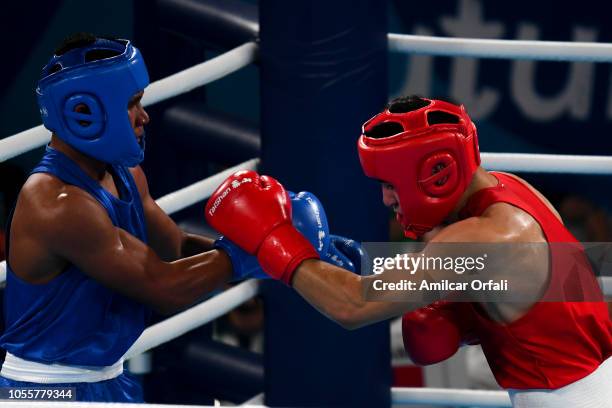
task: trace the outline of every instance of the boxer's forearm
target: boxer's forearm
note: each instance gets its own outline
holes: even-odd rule
[[[367,279],[346,270],[318,260],[306,260],[298,268],[293,276],[292,285],[309,303],[323,314],[348,329],[355,329],[379,321],[402,314],[406,308],[417,306],[404,303],[390,302],[369,302],[364,299],[362,291],[362,279]]]
[[[168,311],[172,313],[179,309],[185,308],[212,291],[220,288],[232,278],[232,267],[230,259],[224,251],[212,250],[192,256],[181,259],[170,263],[170,272],[163,277],[162,285],[166,297],[170,299]]]

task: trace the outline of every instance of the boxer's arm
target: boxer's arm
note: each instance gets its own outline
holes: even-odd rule
[[[352,329],[357,328],[405,313],[430,303],[428,300],[412,299],[408,302],[374,301],[366,301],[363,296],[364,288],[370,286],[367,281],[375,278],[355,275],[334,266],[315,260],[308,260],[300,264],[293,278],[292,285],[306,300],[325,315],[336,321],[344,327]],[[499,242],[504,238],[499,235],[498,228],[493,228],[486,219],[473,218],[451,225],[438,234],[432,242],[444,243],[467,242]],[[428,270],[427,275],[428,280],[437,281],[452,278],[446,270],[442,271]],[[412,278],[418,281],[423,271],[416,271]],[[382,274],[375,277],[384,281],[386,275]],[[458,279],[468,279],[468,276],[458,276]],[[439,256],[431,253],[425,256]],[[437,251],[430,247],[429,251]]]
[[[166,261],[170,261],[208,251],[213,249],[214,240],[209,238],[193,234],[183,232],[176,224],[157,204],[150,194],[146,177],[140,166],[130,169],[139,191],[142,202],[148,234],[149,244],[162,259]]]
[[[38,229],[40,238],[53,254],[76,266],[86,274],[106,286],[152,307],[162,313],[171,313],[190,305],[203,295],[219,287],[231,277],[231,264],[228,257],[220,251],[211,251],[173,262],[164,262],[157,255],[154,250],[124,230],[115,227],[102,207],[88,195],[74,187],[46,213],[41,214],[41,218],[52,217],[53,221]]]
[[[362,277],[337,266],[318,260],[310,259],[301,263],[293,276],[292,285],[309,303],[323,314],[348,329],[354,329],[399,315],[421,306],[426,303],[389,302],[385,301],[366,301],[363,296],[363,287],[371,277]]]

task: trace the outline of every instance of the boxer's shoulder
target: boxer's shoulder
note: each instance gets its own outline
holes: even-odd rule
[[[16,205],[12,224],[12,228],[20,232],[29,232],[35,234],[39,234],[38,238],[44,240],[46,236],[53,238],[56,233],[67,230],[71,227],[80,228],[87,220],[97,216],[106,214],[104,210],[94,197],[84,190],[76,186],[66,183],[53,175],[45,173],[37,173],[30,176],[22,188]]]
[[[431,242],[497,242],[501,243],[524,242],[545,242],[545,237],[539,223],[528,213],[510,204],[499,202],[491,205],[479,216],[470,217],[451,224],[444,228],[433,238]]]
[[[479,218],[490,227],[497,237],[497,241],[504,242],[546,242],[545,235],[539,223],[532,215],[520,208],[508,203],[502,202],[492,204],[487,208]]]
[[[88,193],[75,186],[67,184],[53,175],[42,173],[36,173],[29,177],[22,189],[15,208],[11,226],[9,258],[15,274],[29,283],[46,283],[65,268],[66,263],[54,248],[63,245],[66,239],[78,234],[82,240],[85,233],[83,232],[88,220],[97,219],[101,207]]]
[[[89,202],[95,203],[96,201],[88,192],[77,186],[65,182],[52,174],[44,173],[35,173],[28,178],[20,193],[17,206],[25,205],[32,206],[31,210],[35,213],[46,210],[53,209],[61,210],[72,207],[77,207],[81,204]]]
[[[529,189],[540,201],[544,203],[555,216],[562,222],[562,218],[558,212],[546,197],[539,191],[529,183],[525,180],[512,173],[500,172],[495,172],[498,173],[503,174],[511,177]]]

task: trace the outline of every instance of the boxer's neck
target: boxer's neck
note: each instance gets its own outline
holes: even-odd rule
[[[107,172],[107,164],[82,153],[72,147],[55,135],[53,133],[49,146],[59,151],[68,157],[73,161],[88,175],[95,180],[99,181],[103,180]]]
[[[481,190],[487,188],[494,187],[498,185],[498,180],[496,177],[489,173],[481,167],[478,167],[475,172],[470,184],[460,199],[457,205],[454,209],[451,214],[451,219],[455,220],[461,210],[466,204],[472,195]]]

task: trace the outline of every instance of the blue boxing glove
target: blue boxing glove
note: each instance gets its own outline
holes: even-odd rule
[[[323,260],[327,262],[356,273],[360,275],[362,260],[366,261],[367,254],[359,243],[351,239],[336,235],[331,235],[329,249],[322,257]]]
[[[329,233],[329,227],[324,209],[318,198],[311,193],[307,192],[301,192],[297,194],[289,192],[292,203],[292,218],[293,224],[313,245],[324,261],[359,274],[361,271],[361,262],[367,255],[359,243],[351,239],[335,235]]]
[[[322,204],[314,194],[307,192],[300,192],[296,194],[292,192],[288,192],[292,206],[292,223],[311,243],[319,254],[323,256],[328,250],[330,242],[330,236],[327,218]]]
[[[322,257],[328,252],[330,241],[330,235],[326,215],[322,205],[318,199],[313,194],[306,192],[302,192],[298,193],[288,192],[292,207],[292,220],[293,224],[311,243]],[[233,270],[232,282],[249,278],[266,279],[270,277],[263,272],[255,256],[250,255],[225,237],[222,237],[215,241],[214,247],[225,251],[231,259]]]

